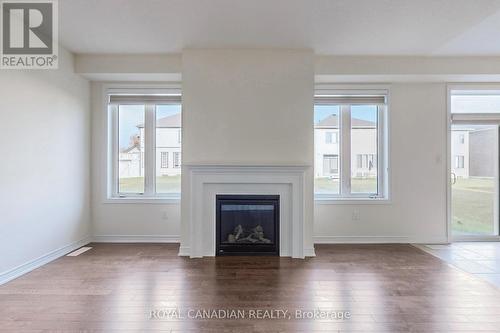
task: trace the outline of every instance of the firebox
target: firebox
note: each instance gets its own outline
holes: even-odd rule
[[[279,206],[280,200],[279,195],[216,195],[216,255],[279,255]]]

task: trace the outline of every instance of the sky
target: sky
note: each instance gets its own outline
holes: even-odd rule
[[[144,123],[145,119],[145,109],[144,105],[120,105],[119,114],[119,145],[120,149],[124,149],[130,147],[130,138],[135,134],[139,134],[139,130],[137,126]],[[180,112],[181,106],[179,105],[157,105],[156,114],[157,120]]]
[[[377,118],[377,107],[373,105],[352,105],[351,108],[351,116],[354,118],[376,122]],[[316,124],[326,118],[332,114],[338,115],[340,108],[339,106],[327,105],[316,105],[314,108],[314,123]]]

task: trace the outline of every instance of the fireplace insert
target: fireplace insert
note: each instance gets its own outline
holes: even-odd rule
[[[279,195],[216,195],[216,255],[279,255]]]

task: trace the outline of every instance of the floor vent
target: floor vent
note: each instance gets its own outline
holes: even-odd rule
[[[91,247],[82,247],[66,255],[69,256],[77,256],[93,248]]]

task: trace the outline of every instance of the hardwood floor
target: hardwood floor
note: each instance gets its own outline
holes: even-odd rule
[[[409,245],[316,245],[317,257],[304,260],[272,257],[225,257],[198,259],[177,257],[178,244],[91,244],[93,249],[75,257],[63,257],[0,287],[0,331],[25,332],[53,331],[62,332],[140,332],[149,330],[171,332],[323,332],[348,331],[371,332],[461,332],[500,331],[500,290],[468,273],[458,270],[437,258]],[[242,319],[179,319],[163,316],[171,309],[177,309],[180,315],[188,316],[191,311],[217,309],[244,311],[246,317]],[[295,319],[295,310],[321,310],[323,315],[350,313],[351,317],[343,320]],[[291,318],[267,319],[249,319],[250,310],[267,310],[288,310]]]

